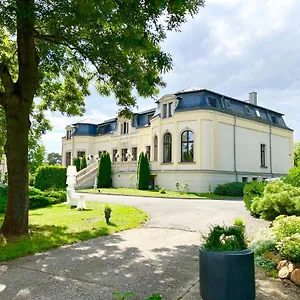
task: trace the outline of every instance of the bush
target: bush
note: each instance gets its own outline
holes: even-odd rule
[[[84,155],[81,160],[80,165],[80,170],[81,170],[87,167],[87,163],[86,156]]]
[[[300,187],[300,165],[299,167],[295,167],[291,169],[290,169],[288,174],[284,180],[285,183],[290,184],[296,187]]]
[[[48,165],[46,166],[42,166],[37,169],[35,183],[35,188],[42,190],[42,191],[47,190],[65,190],[66,186],[66,173],[67,169],[68,168],[54,165]]]
[[[81,162],[80,164],[80,158],[73,158],[72,165],[75,166],[76,166],[76,171],[79,172],[80,170],[80,166]]]
[[[208,236],[204,236],[205,243],[204,241],[203,247],[205,250],[222,251],[240,251],[248,248],[245,239],[244,226],[238,226],[234,225],[229,227],[225,226],[221,226],[217,225],[217,226],[212,227]]]
[[[97,183],[97,187],[100,188],[109,188],[112,186],[111,181],[112,183],[111,176],[111,164],[110,155],[107,153],[100,155],[99,168],[98,167]]]
[[[140,190],[147,190],[149,185],[150,177],[150,171],[149,162],[147,156],[142,152],[139,156],[138,166],[137,171],[137,188]]]
[[[46,191],[44,192],[38,189],[31,187],[29,187],[29,209],[32,209],[46,207],[50,205],[55,204],[61,203],[66,201],[66,192],[64,191]],[[0,187],[0,213],[5,213],[6,208],[7,196],[7,187]]]
[[[230,182],[232,183],[228,183],[221,185],[217,185],[214,192],[216,195],[231,196],[243,196],[243,190],[246,183],[240,182]]]
[[[277,243],[276,247],[280,254],[289,260],[296,263],[300,263],[300,217],[294,216],[279,216],[273,223],[273,227],[272,229],[275,235],[275,239]]]
[[[246,185],[245,185],[243,190],[245,207],[246,207],[247,210],[251,211],[251,205],[254,198],[258,196],[262,196],[263,194],[264,189],[267,183],[268,182],[262,181],[264,182],[260,182],[256,180]]]
[[[264,192],[262,197],[257,197],[253,199],[250,210],[254,213],[260,215],[263,219],[268,220],[274,220],[277,216],[282,215],[300,215],[300,188],[294,187],[279,180],[276,180],[266,185]]]
[[[165,194],[166,192],[164,188],[161,188],[159,192],[162,194]]]
[[[33,186],[32,187],[34,186],[35,178],[35,174],[29,174],[29,186]]]

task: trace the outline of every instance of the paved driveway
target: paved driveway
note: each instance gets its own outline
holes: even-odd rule
[[[221,224],[225,223],[229,225],[238,217],[243,219],[246,225],[246,228],[248,235],[252,236],[261,228],[267,226],[267,222],[259,219],[255,219],[251,217],[244,207],[244,202],[241,200],[198,200],[158,198],[138,197],[121,196],[94,194],[86,194],[86,199],[89,201],[97,201],[130,205],[137,207],[149,213],[151,217],[145,226],[147,228],[159,228],[178,229],[206,233],[209,229],[208,224]]]
[[[159,199],[95,195],[87,195],[88,199],[94,201],[111,202],[132,205],[139,207],[150,213],[151,218],[144,228],[135,229],[51,250],[44,253],[21,258],[7,263],[0,263],[0,299],[26,299],[49,300],[74,299],[91,300],[95,299],[106,300],[117,299],[112,296],[112,291],[133,291],[136,295],[133,299],[143,299],[155,292],[162,294],[164,300],[199,300],[198,269],[198,248],[200,240],[199,231],[203,232],[207,231],[207,223],[213,223],[231,222],[235,217],[242,217],[246,222],[250,234],[267,224],[262,221],[249,218],[243,207],[243,203],[239,201],[190,200]],[[257,300],[274,299],[296,299],[298,293],[286,295],[280,282],[270,285],[270,281],[263,276],[257,280]]]

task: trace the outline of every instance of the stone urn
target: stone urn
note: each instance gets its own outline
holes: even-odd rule
[[[111,208],[107,208],[107,206],[104,211],[105,215],[106,223],[109,223],[109,220],[111,216],[111,210],[112,212]]]

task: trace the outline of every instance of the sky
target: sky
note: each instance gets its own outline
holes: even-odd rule
[[[258,92],[258,105],[283,113],[287,125],[294,130],[294,141],[300,140],[300,123],[298,118],[300,106],[300,9],[299,0],[206,0],[206,6],[202,8],[197,16],[190,18],[181,28],[181,32],[170,32],[161,47],[172,55],[173,63],[173,69],[162,77],[168,86],[160,91],[159,97],[190,87],[206,88],[225,95],[242,100],[247,100],[250,92],[254,91]],[[53,130],[45,135],[42,139],[48,153],[53,152],[61,153],[61,139],[65,134],[65,126],[86,118],[92,118],[103,120],[115,117],[118,109],[114,97],[100,97],[91,85],[91,95],[86,98],[86,112],[83,118],[70,118],[57,113],[46,113],[53,126]],[[156,107],[153,99],[138,99],[138,106],[140,111]]]

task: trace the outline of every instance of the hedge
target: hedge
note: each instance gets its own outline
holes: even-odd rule
[[[214,192],[217,195],[228,196],[232,196],[236,197],[243,196],[243,190],[246,184],[247,183],[239,182],[233,182],[224,184],[221,185],[217,185]]]
[[[34,187],[43,191],[48,190],[62,190],[66,189],[66,176],[67,168],[65,167],[54,165],[48,165],[44,166],[41,166],[37,169]]]
[[[45,207],[54,204],[62,203],[66,201],[66,192],[64,191],[46,191],[44,192],[38,189],[31,187],[29,187],[29,209],[33,209]],[[7,198],[7,187],[0,187],[0,213],[5,213]]]

